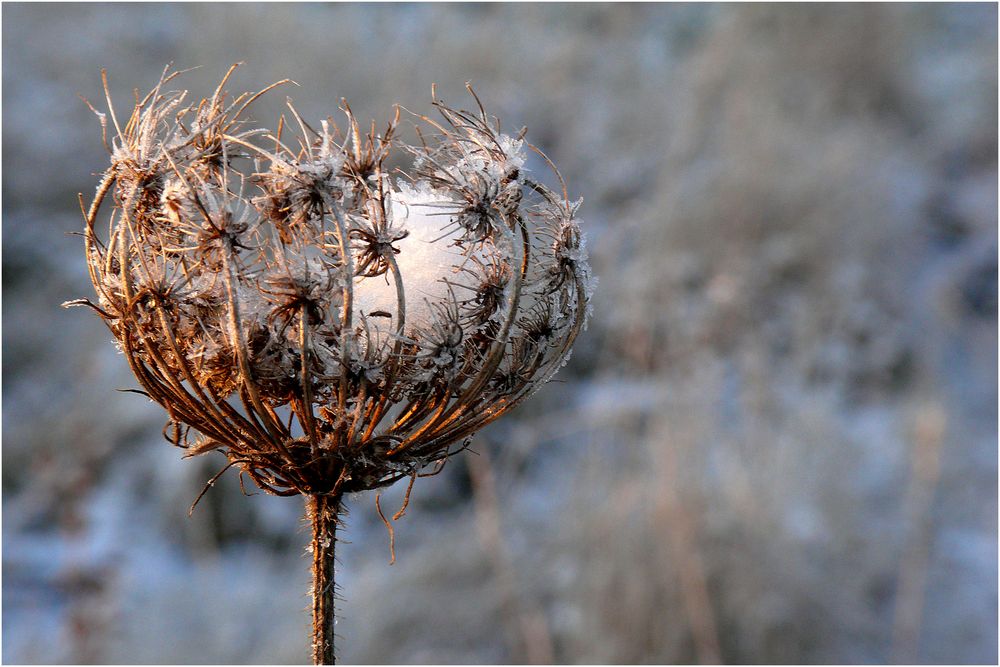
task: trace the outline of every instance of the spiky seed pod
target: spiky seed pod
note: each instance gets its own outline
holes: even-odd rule
[[[416,115],[422,146],[393,143],[399,112],[383,133],[362,134],[346,102],[347,133],[325,120],[317,133],[288,104],[293,123],[282,122],[277,134],[253,127],[243,117],[250,103],[263,92],[230,97],[223,89],[229,73],[210,98],[189,104],[186,93],[163,90],[177,74],[165,72],[157,86],[136,104],[123,127],[111,109],[110,163],[86,220],[86,253],[98,303],[92,305],[110,327],[145,393],[169,412],[173,442],[193,455],[217,449],[268,493],[333,496],[388,485],[450,455],[455,446],[526,398],[562,365],[585,321],[592,282],[576,214],[578,203],[534,179],[525,165],[532,150],[562,184],[552,162],[518,136],[505,135],[476,99],[477,112],[456,110],[435,99],[440,120]],[[384,163],[395,146],[414,158],[412,168],[388,174]],[[106,237],[99,234],[95,217],[106,196],[114,202]]]

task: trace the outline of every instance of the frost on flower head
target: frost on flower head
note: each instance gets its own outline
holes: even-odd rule
[[[561,367],[585,321],[592,281],[576,209],[552,163],[520,136],[506,135],[473,94],[477,111],[456,110],[435,99],[439,119],[414,116],[423,143],[415,147],[395,141],[399,111],[382,133],[362,130],[345,102],[343,131],[329,118],[313,129],[291,106],[275,132],[253,126],[245,117],[250,104],[267,90],[232,97],[223,90],[231,69],[210,98],[192,103],[185,93],[164,90],[177,74],[167,72],[121,126],[112,109],[101,117],[111,160],[86,219],[86,253],[98,302],[72,301],[96,309],[112,331],[145,393],[169,412],[168,437],[191,455],[218,450],[266,491],[281,495],[332,495],[384,486],[447,458],[475,432],[521,402]],[[526,166],[533,150],[561,184],[559,192],[536,180]],[[412,158],[410,166],[390,172],[385,165],[393,149]],[[112,200],[106,235],[95,220],[102,200]]]

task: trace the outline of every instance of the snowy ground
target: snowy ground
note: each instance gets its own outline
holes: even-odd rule
[[[159,437],[164,415],[140,397],[113,391],[135,385],[98,319],[57,304],[90,293],[80,244],[76,192],[90,193],[105,162],[97,121],[75,95],[100,100],[99,69],[109,68],[114,96],[125,104],[133,87],[148,88],[166,63],[204,67],[185,76],[184,85],[201,96],[234,61],[246,61],[231,87],[248,90],[287,76],[302,85],[288,93],[307,119],[333,114],[344,96],[358,115],[383,121],[392,102],[426,112],[431,81],[445,100],[458,103],[469,80],[507,127],[521,127],[559,164],[582,208],[599,285],[593,322],[558,381],[477,438],[477,452],[417,485],[408,515],[396,525],[396,564],[389,566],[388,539],[368,494],[351,499],[341,556],[340,655],[345,662],[980,662],[997,661],[997,12],[996,6],[308,5],[3,5],[3,662],[8,663],[293,663],[307,660],[307,568],[299,500],[240,495],[235,478],[224,478],[189,520],[186,508],[222,461],[186,461]],[[265,123],[285,101],[280,93],[257,109]],[[401,488],[382,498],[398,504]]]

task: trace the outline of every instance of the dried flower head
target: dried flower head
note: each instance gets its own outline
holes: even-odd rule
[[[291,124],[282,119],[275,133],[253,126],[243,117],[252,101],[268,90],[231,97],[223,90],[231,70],[210,98],[189,103],[186,92],[167,92],[164,87],[178,74],[165,71],[155,89],[138,101],[122,126],[108,100],[111,128],[101,113],[111,160],[86,219],[86,254],[98,301],[71,302],[93,307],[110,327],[145,393],[167,410],[169,439],[192,455],[218,450],[265,491],[280,495],[333,495],[385,486],[444,460],[476,431],[520,403],[563,365],[586,318],[591,279],[573,202],[552,163],[522,137],[502,133],[474,95],[477,111],[456,110],[435,99],[440,120],[415,115],[421,145],[402,145],[394,140],[400,110],[383,133],[363,133],[345,102],[346,133],[328,119],[315,130],[289,105]],[[558,192],[535,180],[525,166],[532,151],[562,185]],[[394,148],[412,157],[412,167],[388,173],[385,162]],[[106,236],[99,234],[95,219],[102,199],[113,200]]]
[[[437,470],[481,428],[523,401],[562,366],[586,320],[592,281],[573,203],[554,164],[522,137],[503,134],[469,87],[478,111],[455,110],[432,96],[441,120],[414,115],[420,146],[394,141],[400,109],[381,135],[374,124],[365,136],[345,101],[346,132],[327,119],[316,132],[288,103],[292,124],[282,117],[275,132],[254,127],[243,116],[253,101],[270,89],[230,97],[224,90],[233,66],[210,98],[188,103],[186,93],[163,90],[178,75],[165,70],[156,88],[136,102],[124,126],[119,124],[104,81],[110,119],[98,111],[111,160],[85,218],[86,256],[97,299],[67,302],[94,308],[113,333],[145,394],[168,411],[167,437],[191,456],[220,450],[230,461],[213,480],[234,465],[269,494],[305,495],[313,532],[313,657],[316,665],[334,662],[333,544],[342,494],[390,485],[435,463]],[[525,163],[533,151],[561,185],[557,192],[532,177]],[[395,147],[413,159],[411,168],[388,173],[385,163]],[[96,219],[103,200],[113,201],[106,236],[98,233]]]

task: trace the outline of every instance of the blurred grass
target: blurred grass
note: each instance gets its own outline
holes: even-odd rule
[[[487,456],[416,485],[412,507],[396,528],[397,564],[389,568],[387,539],[368,496],[352,500],[342,567],[342,657],[349,662],[504,662],[552,653],[555,662],[882,662],[995,662],[997,642],[997,55],[995,5],[791,6],[666,5],[3,4],[3,417],[4,662],[302,662],[306,659],[305,564],[294,499],[241,498],[235,478],[226,478],[189,521],[185,509],[215,467],[186,460],[159,439],[160,410],[112,388],[134,384],[97,320],[56,306],[88,291],[80,244],[76,192],[90,193],[105,161],[97,120],[74,95],[101,100],[99,69],[107,66],[119,105],[154,81],[165,63],[203,67],[184,76],[183,86],[206,92],[232,62],[243,61],[232,88],[255,89],[286,76],[299,82],[261,103],[256,118],[269,124],[289,94],[307,119],[333,115],[342,96],[360,116],[386,121],[393,103],[427,112],[431,82],[454,104],[469,79],[507,128],[529,127],[529,138],[553,158],[579,197],[599,285],[592,323],[557,382],[477,439]]]

